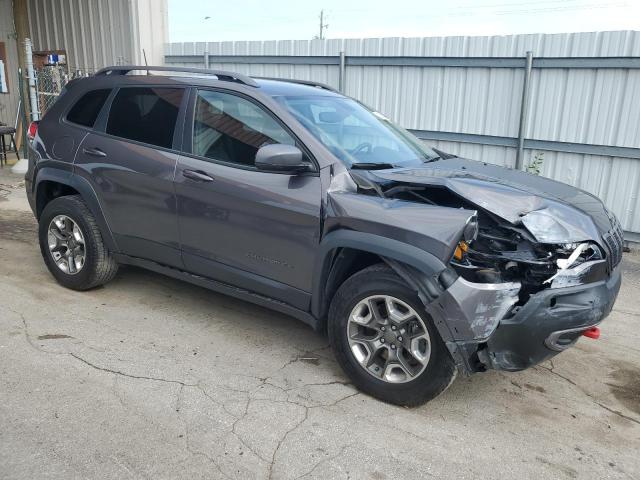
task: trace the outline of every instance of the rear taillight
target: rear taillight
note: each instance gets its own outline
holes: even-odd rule
[[[29,126],[28,130],[27,135],[30,140],[33,140],[37,134],[38,126],[39,121],[33,121]]]

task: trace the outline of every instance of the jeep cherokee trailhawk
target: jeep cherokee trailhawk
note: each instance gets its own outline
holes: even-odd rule
[[[39,226],[39,240],[45,263],[59,284],[82,291],[110,281],[121,263],[140,266],[294,316],[318,330],[326,330],[339,363],[358,388],[388,402],[416,406],[445,390],[459,372],[468,374],[489,369],[522,370],[571,347],[582,335],[597,337],[598,325],[610,311],[619,289],[623,239],[620,224],[595,196],[567,185],[527,173],[457,157],[431,148],[380,114],[322,84],[302,81],[252,78],[231,72],[165,67],[120,66],[103,69],[91,77],[72,81],[39,124],[32,124],[26,190]]]

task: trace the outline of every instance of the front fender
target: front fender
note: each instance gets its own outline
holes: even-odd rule
[[[329,192],[327,198],[327,210],[324,226],[325,234],[337,229],[352,230],[398,241],[429,253],[444,263],[448,263],[468,221],[476,215],[476,211],[457,208],[444,207],[396,199],[343,191],[344,192]]]
[[[475,211],[456,208],[443,207],[358,193],[347,185],[339,191],[329,189],[326,199],[323,234],[314,271],[312,303],[311,307],[313,316],[322,320],[326,315],[329,301],[325,294],[335,252],[342,248],[349,248],[378,255],[394,269],[418,293],[426,308],[456,279],[447,266],[468,222],[476,215]],[[464,356],[457,350],[449,322],[440,315],[434,315],[434,323],[459,367],[466,371]]]
[[[341,248],[349,248],[375,254],[385,259],[391,259],[404,264],[410,265],[431,278],[445,269],[469,219],[475,215],[475,211],[433,206],[400,200],[388,199],[346,191],[328,191],[327,206],[324,218],[324,231],[314,269],[312,304],[312,314],[317,318],[323,318],[326,314],[328,301],[325,297],[325,286],[328,279],[334,252]]]

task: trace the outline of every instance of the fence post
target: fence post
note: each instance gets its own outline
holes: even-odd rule
[[[346,63],[345,52],[340,50],[339,59],[339,91],[343,94],[345,91],[345,83]]]
[[[23,158],[26,158],[28,155],[27,136],[27,132],[29,125],[27,117],[26,102],[25,94],[24,89],[24,80],[22,68],[18,68],[18,84],[20,95],[19,108],[19,112],[20,118],[22,125],[22,132],[21,130],[22,138],[22,144]]]
[[[526,56],[525,71],[523,85],[519,124],[518,137],[518,148],[516,156],[516,162],[515,167],[518,171],[523,169],[524,155],[524,138],[527,128],[530,91],[530,80],[532,67],[533,51],[527,51]]]
[[[204,54],[204,67],[205,69],[209,69],[209,52],[205,51]]]
[[[33,66],[31,39],[27,38],[25,40],[25,48],[27,71],[28,78],[31,118],[33,122],[39,120],[39,113],[36,90],[35,74]]]

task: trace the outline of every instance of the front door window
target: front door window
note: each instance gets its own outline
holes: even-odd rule
[[[216,161],[240,165],[246,167],[253,167],[256,153],[260,147],[271,144],[286,144],[295,145],[295,140],[274,118],[257,105],[250,101],[238,96],[215,91],[199,91],[196,102],[194,119],[192,153],[200,157],[204,157]]]

